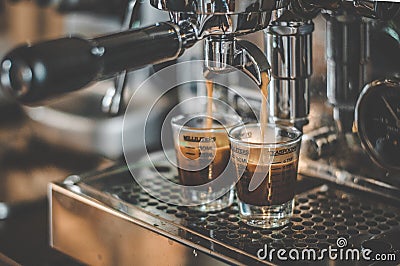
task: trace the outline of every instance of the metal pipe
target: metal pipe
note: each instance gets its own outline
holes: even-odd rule
[[[303,125],[308,123],[307,117],[309,113],[309,79],[312,73],[312,34],[314,26],[311,20],[304,20],[287,10],[282,16],[275,21],[271,23],[266,36],[266,53],[272,69],[271,87],[275,88],[269,92],[270,104],[270,114],[273,120],[294,124],[301,129]]]
[[[355,104],[364,85],[370,81],[371,77],[370,46],[370,21],[355,14],[350,13],[346,10],[343,10],[339,13],[326,16],[327,29],[326,33],[327,43],[326,55],[327,63],[327,95],[329,103],[334,106],[334,119],[337,121],[340,132],[344,133],[352,131]]]

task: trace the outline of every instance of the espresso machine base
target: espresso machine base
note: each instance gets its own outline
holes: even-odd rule
[[[269,262],[266,250],[285,248],[301,250],[312,249],[318,252],[330,246],[337,248],[338,239],[345,239],[347,248],[361,249],[371,240],[380,242],[379,247],[387,246],[385,253],[395,254],[398,261],[400,257],[400,246],[396,240],[400,235],[400,206],[396,202],[384,204],[367,193],[360,193],[333,185],[322,185],[319,181],[299,175],[299,187],[296,199],[294,214],[289,225],[278,229],[257,229],[245,225],[238,219],[238,207],[236,203],[222,211],[203,213],[186,206],[175,206],[161,201],[173,197],[179,197],[179,190],[157,187],[157,175],[145,171],[149,176],[149,180],[160,193],[154,197],[148,194],[135,182],[126,166],[117,166],[100,173],[83,176],[71,176],[62,183],[50,184],[49,191],[51,222],[51,246],[60,251],[91,265],[121,265],[130,264],[134,261],[141,265],[194,265],[243,264],[250,265],[283,263],[275,258]],[[165,166],[161,161],[156,167],[159,171],[176,179],[176,170]],[[318,263],[327,264],[336,263],[327,257]],[[365,261],[360,260],[358,265],[364,265]]]

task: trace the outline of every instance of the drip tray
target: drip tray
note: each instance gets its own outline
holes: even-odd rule
[[[334,185],[322,185],[297,195],[293,217],[289,225],[282,228],[273,230],[252,228],[242,223],[238,217],[238,207],[236,203],[222,211],[203,213],[190,208],[167,204],[146,193],[134,181],[126,167],[115,167],[100,173],[84,177],[72,176],[62,184],[50,184],[51,218],[51,243],[53,247],[87,264],[132,264],[132,260],[141,264],[154,265],[215,265],[219,263],[238,264],[283,264],[278,260],[259,259],[260,249],[296,249],[300,251],[306,249],[313,249],[317,252],[330,247],[337,247],[338,238],[345,238],[346,248],[360,248],[368,243],[378,243],[378,248],[383,252],[396,254],[398,264],[400,257],[400,244],[397,240],[400,236],[400,211],[399,206],[387,204],[381,199],[362,194],[344,190]],[[158,181],[149,174],[149,180],[159,190],[159,199],[180,198],[179,191],[173,188],[160,188]],[[175,177],[176,173],[161,164],[159,168]],[[328,257],[319,263],[333,264]]]

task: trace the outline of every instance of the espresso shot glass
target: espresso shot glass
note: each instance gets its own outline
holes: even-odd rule
[[[275,228],[284,226],[289,222],[293,212],[298,163],[302,133],[294,127],[288,127],[277,125],[268,124],[262,129],[260,124],[254,124],[239,125],[230,131],[229,136],[231,144],[231,154],[236,170],[238,176],[238,180],[236,184],[236,193],[238,200],[240,217],[243,222],[251,226],[265,228]]]
[[[230,158],[230,142],[228,136],[228,131],[242,122],[240,116],[217,113],[213,113],[211,118],[205,114],[197,114],[179,115],[171,119],[180,184],[195,187],[186,191],[186,195],[183,195],[187,201],[200,202],[194,209],[207,212],[210,211],[218,211],[230,206],[233,202],[234,198],[234,187],[236,179],[233,163],[229,164]],[[222,185],[212,186],[214,180],[220,178],[223,174],[232,176]],[[206,185],[210,184],[206,190],[200,191],[194,188],[198,186]]]

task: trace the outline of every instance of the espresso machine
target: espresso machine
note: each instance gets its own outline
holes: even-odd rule
[[[124,31],[91,39],[70,37],[18,47],[6,55],[1,64],[0,79],[3,91],[27,105],[44,103],[49,99],[80,89],[94,82],[115,77],[114,85],[99,103],[105,112],[115,116],[122,115],[127,105],[123,97],[127,84],[128,72],[152,64],[162,72],[199,42],[204,46],[199,76],[217,79],[239,70],[255,84],[261,85],[261,72],[268,72],[271,82],[269,88],[269,122],[293,125],[304,132],[303,144],[299,166],[298,188],[294,213],[291,223],[283,228],[262,230],[245,226],[237,217],[239,207],[235,204],[223,211],[202,213],[187,206],[178,206],[168,203],[180,193],[173,187],[162,187],[157,178],[161,175],[172,180],[176,179],[177,173],[160,152],[149,153],[155,165],[129,160],[100,172],[71,175],[62,182],[49,184],[48,193],[51,222],[50,246],[87,264],[196,264],[280,264],[280,260],[269,260],[258,255],[265,247],[272,248],[322,249],[337,244],[338,237],[345,238],[347,247],[363,249],[374,245],[378,251],[394,253],[400,260],[400,247],[396,239],[400,234],[399,135],[400,69],[398,64],[385,71],[372,71],[371,28],[381,26],[397,43],[397,56],[400,49],[400,4],[396,2],[327,0],[272,0],[212,1],[150,0],[152,7],[168,12],[170,20],[141,28],[135,28],[135,10],[139,2],[133,0],[125,4]],[[312,87],[313,59],[313,33],[316,19],[326,21],[326,97],[320,97]],[[238,97],[228,92],[220,98],[246,117],[250,117],[246,103],[260,103],[259,91],[247,91]],[[137,170],[146,182],[145,189],[133,180],[129,172],[133,169]],[[247,39],[249,34],[258,34],[264,45],[257,45]],[[319,261],[323,264],[336,263],[330,258]],[[167,81],[161,79],[154,82],[160,85]],[[156,194],[148,193],[148,188],[153,188]]]

